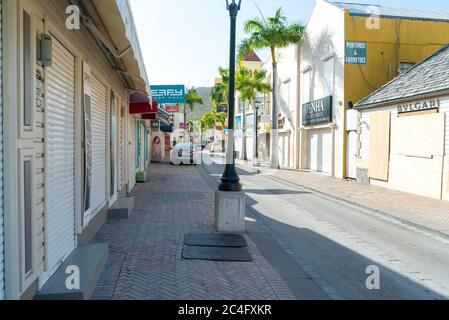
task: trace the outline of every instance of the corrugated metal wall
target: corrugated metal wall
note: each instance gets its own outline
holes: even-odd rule
[[[2,63],[3,65],[2,56],[2,27],[1,29],[2,21],[2,0],[0,0],[0,300],[4,299],[4,236],[4,230],[3,207],[3,124],[2,91]]]

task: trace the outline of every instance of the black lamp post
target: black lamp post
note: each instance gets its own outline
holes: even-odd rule
[[[262,103],[261,102],[257,100],[255,103],[254,118],[254,149],[255,159],[254,163],[257,164],[258,164],[259,155],[258,150],[258,117],[260,106]]]
[[[238,175],[235,166],[234,132],[235,97],[235,71],[236,49],[236,24],[237,16],[241,6],[241,0],[236,3],[236,0],[232,0],[232,3],[229,3],[229,0],[226,0],[227,8],[229,12],[231,22],[230,49],[230,64],[229,69],[230,73],[229,86],[229,95],[228,126],[229,132],[227,153],[225,169],[221,179],[221,183],[219,186],[219,191],[230,192],[237,192],[242,191],[242,186]]]

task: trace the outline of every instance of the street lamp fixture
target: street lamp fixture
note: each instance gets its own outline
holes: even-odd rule
[[[221,179],[221,183],[219,186],[219,191],[230,192],[238,192],[242,191],[242,186],[238,175],[235,166],[234,130],[235,104],[235,87],[236,43],[236,22],[238,13],[241,7],[241,0],[236,3],[236,0],[232,0],[232,2],[226,0],[227,9],[229,12],[231,25],[230,28],[231,35],[230,36],[230,64],[229,68],[230,76],[229,82],[228,129],[229,129],[228,144],[225,169]]]

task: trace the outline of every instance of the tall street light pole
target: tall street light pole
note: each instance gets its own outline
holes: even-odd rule
[[[229,0],[226,0],[227,8],[229,12],[231,22],[230,49],[230,65],[229,69],[230,73],[229,86],[229,91],[228,130],[229,128],[228,144],[225,169],[221,179],[221,183],[219,187],[219,191],[230,192],[238,192],[242,191],[242,186],[238,175],[235,166],[234,130],[235,100],[235,77],[236,43],[236,22],[238,13],[241,7],[241,0],[236,3],[236,0],[232,0],[232,3],[229,3]]]
[[[259,160],[258,149],[258,115],[261,103],[261,102],[257,100],[255,103],[254,118],[254,135],[253,139],[254,147],[254,156],[253,165],[259,165],[258,158]]]

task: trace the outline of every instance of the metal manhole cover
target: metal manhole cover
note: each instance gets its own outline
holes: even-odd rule
[[[189,246],[185,245],[183,249],[182,256],[184,259],[195,260],[223,261],[247,262],[251,262],[253,260],[251,255],[247,247],[240,248],[224,247],[215,247],[193,246]]]
[[[236,248],[247,247],[247,243],[245,238],[241,235],[235,234],[225,234],[203,233],[192,233],[190,234],[186,234],[184,238],[184,243],[189,246],[214,247],[231,247]]]

